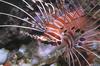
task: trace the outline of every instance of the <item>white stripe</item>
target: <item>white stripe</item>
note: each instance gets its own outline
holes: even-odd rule
[[[47,33],[45,34],[57,41],[61,41],[60,40]]]
[[[75,13],[71,12],[69,14],[72,18],[74,14]]]
[[[74,13],[74,17],[73,15],[74,19],[75,19],[79,17],[78,13],[77,12],[76,10]]]
[[[59,34],[56,32],[52,31],[48,30],[50,31],[46,31],[49,32],[54,33],[55,34],[60,37],[61,37],[60,32]]]
[[[54,21],[54,25],[59,28],[62,28],[62,26],[61,26],[55,22]]]
[[[82,10],[81,8],[77,10],[79,14],[79,16],[85,15],[84,14],[83,8]]]
[[[48,29],[51,30],[58,30],[51,27],[46,27],[47,29],[48,31]]]
[[[66,20],[67,18],[68,22],[71,22],[71,20],[66,14]]]
[[[64,25],[61,21],[57,20],[54,20],[54,22],[58,22],[60,25],[64,26]]]

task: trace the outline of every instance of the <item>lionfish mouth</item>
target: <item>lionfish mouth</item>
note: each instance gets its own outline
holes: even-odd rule
[[[9,2],[4,0],[0,0],[0,3],[6,4],[11,6],[12,8],[11,13],[0,12],[0,15],[4,15],[9,16],[10,20],[12,20],[12,23],[6,23],[6,25],[0,25],[0,27],[7,27],[10,29],[12,29],[8,27],[17,28],[19,29],[18,33],[27,35],[37,40],[37,45],[38,47],[43,49],[42,44],[45,45],[45,44],[55,46],[57,47],[54,50],[50,49],[50,53],[45,56],[47,56],[51,54],[54,56],[46,59],[42,58],[42,59],[39,63],[41,62],[49,64],[56,63],[61,64],[59,65],[64,66],[58,61],[62,60],[60,61],[64,60],[65,61],[65,65],[74,66],[91,66],[91,65],[96,57],[100,59],[100,57],[97,53],[95,53],[100,50],[99,48],[100,46],[100,15],[99,17],[95,17],[100,13],[100,9],[99,8],[100,6],[97,0],[96,1],[94,0],[88,2],[90,2],[89,6],[87,6],[87,8],[84,8],[86,2],[84,1],[84,2],[80,0],[52,0],[46,1],[48,0],[43,1],[39,0],[22,0],[22,3],[18,3],[21,4],[18,6]],[[39,56],[38,54],[37,57],[42,57],[41,54],[41,53],[45,54],[42,50]],[[87,11],[88,7],[91,7],[89,11],[87,13]],[[88,14],[93,13],[92,17]],[[44,52],[45,52],[46,49],[44,48],[45,49]],[[55,59],[53,58],[56,57]],[[53,59],[52,61],[50,60]],[[96,8],[97,6],[97,10]],[[13,28],[12,30],[14,30]],[[97,51],[95,52],[93,51]],[[96,3],[93,3],[94,2]]]

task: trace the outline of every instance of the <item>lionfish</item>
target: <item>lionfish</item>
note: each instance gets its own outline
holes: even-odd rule
[[[15,18],[16,19],[20,20],[26,23],[28,27],[24,26],[19,26],[21,25],[14,23],[17,25],[7,25],[9,24],[4,25],[0,25],[0,27],[8,27],[24,29],[29,29],[27,30],[20,30],[21,33],[27,34],[31,37],[37,40],[39,44],[45,44],[49,45],[49,44],[56,47],[55,51],[52,51],[52,53],[57,51],[58,53],[54,56],[57,56],[57,58],[50,61],[48,64],[51,63],[58,62],[62,65],[61,66],[64,64],[59,62],[63,61],[60,59],[63,59],[66,64],[63,66],[90,66],[93,62],[95,58],[96,57],[100,58],[100,56],[95,52],[93,51],[98,50],[100,50],[99,48],[100,40],[100,16],[96,17],[100,12],[100,4],[99,6],[100,0],[99,2],[95,0],[88,1],[90,4],[88,6],[84,7],[86,0],[80,1],[82,0],[44,0],[46,1],[38,0],[23,0],[21,1],[25,4],[24,8],[22,8],[16,5],[4,0],[0,0],[0,2],[11,6],[21,11],[18,12],[23,12],[22,16],[17,16],[13,14],[3,13],[5,12],[0,12],[0,15],[4,15]],[[91,6],[90,10],[89,11],[85,11],[90,7]],[[92,16],[87,14],[91,14],[89,13],[93,13]],[[51,59],[47,59],[45,62],[48,60],[50,60]],[[35,6],[33,5],[31,4],[35,4]],[[30,12],[27,11],[29,10]],[[50,48],[49,50],[51,50]],[[57,61],[54,61],[55,60]]]

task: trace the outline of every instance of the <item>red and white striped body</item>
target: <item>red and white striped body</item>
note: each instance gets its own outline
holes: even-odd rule
[[[81,27],[84,26],[86,19],[84,16],[83,18],[84,14],[84,13],[82,9],[80,8],[78,9],[75,10],[77,11],[69,12],[70,13],[64,12],[66,13],[62,16],[60,16],[52,15],[53,19],[54,18],[53,22],[46,22],[45,24],[46,28],[45,26],[46,30],[45,33],[42,37],[41,39],[40,37],[41,42],[43,39],[49,38],[51,41],[56,42],[60,42],[58,41],[62,42],[63,38],[64,35],[63,35],[65,31],[68,31],[66,32],[72,36],[76,35],[75,34],[75,32],[78,28],[79,29],[83,28]]]

